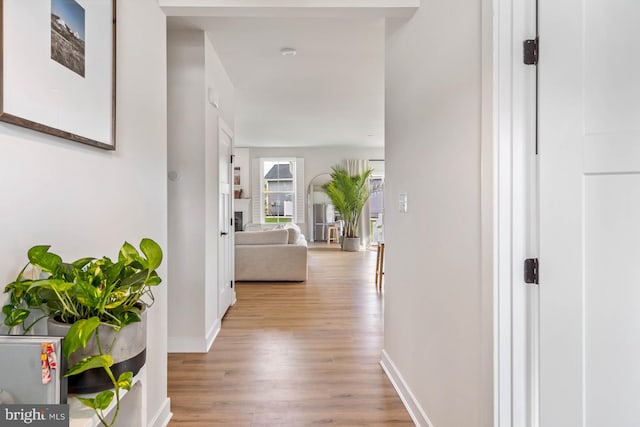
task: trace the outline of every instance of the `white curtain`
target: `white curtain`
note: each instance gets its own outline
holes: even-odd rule
[[[370,238],[370,206],[368,200],[363,208],[358,229],[358,233],[360,237],[360,244],[366,248],[369,246]],[[360,174],[369,168],[369,160],[345,160],[345,167],[348,173],[352,175]]]

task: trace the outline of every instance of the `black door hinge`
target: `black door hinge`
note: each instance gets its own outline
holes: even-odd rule
[[[523,42],[523,58],[524,64],[531,65],[537,65],[538,61],[539,52],[538,45],[538,38],[534,39],[528,39]]]
[[[525,283],[532,284],[539,284],[539,262],[537,258],[531,258],[525,260],[524,267],[524,279]]]
[[[234,287],[234,283],[233,279],[230,283],[231,288],[233,289]]]
[[[234,224],[234,219],[232,218],[230,218],[230,225],[233,226]]]
[[[230,155],[230,163],[233,164],[234,162],[235,155]]]

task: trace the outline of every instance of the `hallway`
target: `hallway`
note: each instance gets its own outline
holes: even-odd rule
[[[318,247],[309,250],[309,280],[305,283],[241,283],[237,285],[238,302],[229,311],[223,321],[222,329],[208,354],[169,354],[168,391],[174,416],[169,426],[236,426],[240,427],[325,425],[346,426],[413,426],[411,419],[378,363],[382,346],[382,303],[374,287],[375,251],[353,253]]]

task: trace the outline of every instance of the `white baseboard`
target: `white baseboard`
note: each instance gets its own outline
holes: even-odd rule
[[[170,400],[171,399],[167,398],[159,410],[148,425],[148,427],[164,427],[168,426],[170,420],[173,415],[170,410]]]
[[[220,331],[221,327],[221,322],[219,318],[212,326],[208,332],[207,334],[206,345],[206,352],[209,352],[214,341]]]
[[[205,340],[201,338],[195,337],[168,337],[168,353],[201,353],[205,352]]]
[[[395,365],[384,349],[383,349],[380,364],[394,387],[411,417],[415,425],[419,427],[434,427],[422,407],[418,402]]]
[[[218,318],[209,330],[205,338],[186,336],[168,337],[168,353],[207,353],[210,349],[221,328],[221,322]]]

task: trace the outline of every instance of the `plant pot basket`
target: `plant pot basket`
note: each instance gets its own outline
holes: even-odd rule
[[[121,329],[109,352],[108,348],[113,339],[115,332],[111,327],[101,325],[97,330],[104,350],[112,355],[114,359],[114,364],[111,369],[116,379],[122,372],[131,371],[135,376],[144,365],[146,360],[146,313],[142,313],[142,321],[128,325]],[[68,376],[68,392],[76,394],[94,393],[113,388],[113,384],[103,368],[89,369],[81,374]],[[99,354],[96,340],[94,335],[84,349],[79,349],[71,355],[68,366],[72,366],[79,361],[89,356]],[[48,319],[49,336],[65,336],[70,328],[69,324],[58,322],[52,319]]]
[[[359,251],[360,249],[360,238],[358,237],[353,238],[345,237],[343,239],[342,246],[342,250],[345,251]]]

